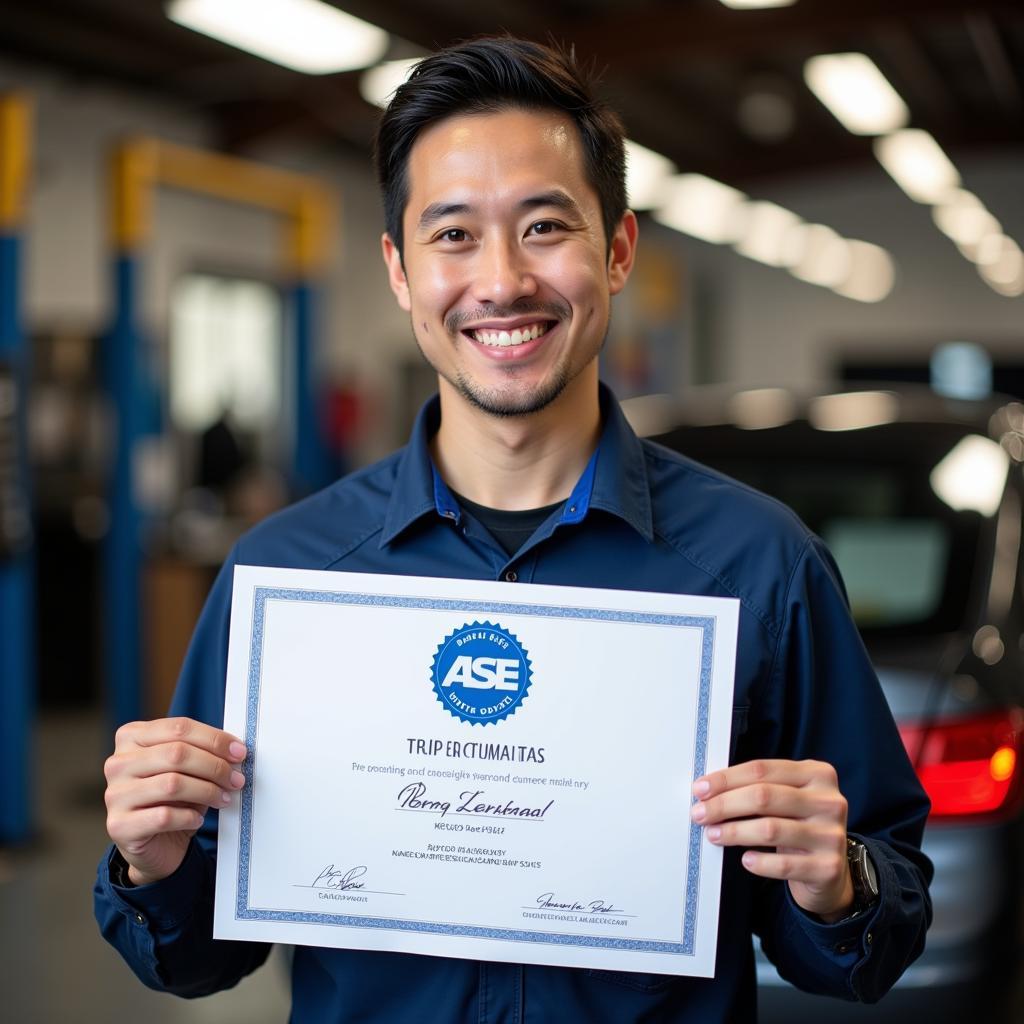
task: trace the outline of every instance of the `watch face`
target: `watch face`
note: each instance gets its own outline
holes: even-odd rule
[[[854,840],[850,840],[849,858],[853,883],[858,893],[859,898],[874,901],[879,896],[879,890],[876,870],[865,845]]]
[[[861,860],[864,870],[865,881],[872,898],[876,898],[879,893],[879,889],[875,867],[868,852],[866,847],[861,846],[862,855]]]

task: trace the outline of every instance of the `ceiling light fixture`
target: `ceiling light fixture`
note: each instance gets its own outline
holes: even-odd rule
[[[792,257],[787,264],[792,274],[800,280],[823,287],[834,288],[843,283],[850,275],[852,263],[850,243],[832,229],[822,224],[806,224],[799,227],[786,245],[792,249]]]
[[[910,115],[906,104],[871,59],[860,52],[813,56],[804,65],[804,78],[809,88],[847,130],[856,135],[883,135],[905,127],[909,123]]]
[[[405,82],[413,67],[419,62],[420,58],[409,58],[405,59],[387,61],[366,70],[360,77],[359,88],[361,94],[366,101],[381,108],[385,108],[400,85]]]
[[[797,2],[794,0],[719,0],[723,5],[729,8],[739,10],[778,8],[790,6]]]
[[[836,293],[848,298],[867,303],[874,303],[885,299],[891,292],[895,283],[895,268],[892,258],[886,250],[878,246],[859,240],[847,241],[850,261],[850,272],[844,280],[833,288]]]
[[[196,0],[172,0],[166,8],[167,16],[173,22],[288,68],[308,74],[329,74],[369,66],[380,60],[388,46],[389,36],[385,31],[318,0]]]
[[[978,246],[987,236],[1001,233],[1001,228],[998,222],[975,195],[963,189],[954,189],[933,208],[932,214],[936,227],[961,247]]]
[[[663,197],[666,183],[676,171],[676,166],[665,156],[628,139],[625,140],[627,181],[627,191],[630,207],[635,210],[643,210],[652,209],[660,205]]]
[[[738,190],[700,174],[675,175],[665,183],[663,201],[654,214],[656,220],[670,227],[708,242],[721,244],[736,242],[742,231],[747,196]]]
[[[925,131],[918,129],[905,129],[874,140],[875,155],[884,168],[909,197],[915,201],[928,204],[937,203],[961,182],[959,173],[933,137]]]
[[[802,224],[801,219],[794,213],[774,203],[759,201],[747,203],[741,234],[733,248],[740,254],[770,266],[779,267],[787,265],[787,259],[792,259],[792,254],[787,252],[787,240],[794,230]]]

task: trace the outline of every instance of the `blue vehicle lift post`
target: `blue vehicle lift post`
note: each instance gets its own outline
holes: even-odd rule
[[[0,400],[14,405],[12,410],[18,449],[13,454],[13,488],[19,493],[0,497],[19,521],[10,526],[13,544],[9,555],[0,554],[0,769],[0,843],[24,843],[32,834],[32,736],[35,696],[35,669],[34,556],[31,541],[31,521],[26,443],[27,348],[22,331],[20,312],[21,225],[23,220],[29,160],[30,121],[27,101],[17,96],[0,96],[0,360],[12,375]]]

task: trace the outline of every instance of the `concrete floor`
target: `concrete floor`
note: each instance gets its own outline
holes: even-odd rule
[[[77,712],[42,717],[36,735],[35,802],[39,840],[24,850],[0,849],[0,1020],[14,1024],[105,1024],[117,1020],[141,1020],[148,1024],[284,1024],[289,1014],[287,971],[277,952],[264,967],[233,990],[201,1000],[183,1000],[146,989],[99,934],[93,918],[91,892],[96,865],[105,847],[102,765],[113,744],[97,714]]]

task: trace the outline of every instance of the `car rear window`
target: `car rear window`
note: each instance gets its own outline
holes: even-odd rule
[[[936,496],[928,479],[933,466],[955,441],[955,436],[936,430],[910,441],[894,430],[862,432],[855,446],[851,437],[792,427],[754,432],[725,428],[683,427],[656,440],[781,500],[795,511],[832,551],[842,574],[855,620],[865,635],[929,634],[957,630],[968,616],[978,560],[982,552],[983,518],[976,512],[954,511]]]

